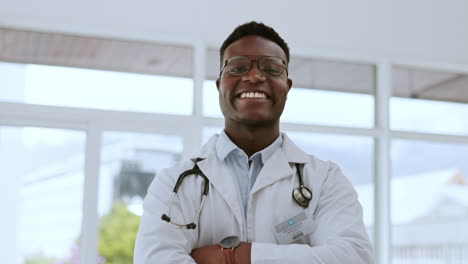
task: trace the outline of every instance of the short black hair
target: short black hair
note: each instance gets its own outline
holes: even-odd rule
[[[222,68],[223,62],[223,57],[225,51],[229,45],[243,37],[251,35],[261,36],[274,42],[280,46],[284,52],[287,60],[286,63],[289,63],[290,57],[289,48],[286,42],[279,35],[273,28],[261,23],[254,21],[252,21],[238,26],[234,30],[226,39],[221,46],[219,51],[220,53],[220,63]]]

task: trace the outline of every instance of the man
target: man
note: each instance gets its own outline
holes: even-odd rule
[[[239,264],[260,263],[373,263],[373,256],[362,218],[362,210],[353,187],[334,163],[322,161],[303,152],[284,134],[279,131],[280,118],[292,83],[288,76],[289,48],[282,38],[271,28],[260,23],[250,22],[236,28],[220,47],[221,71],[216,83],[219,93],[219,101],[225,120],[225,129],[218,135],[214,135],[195,156],[161,172],[151,185],[144,203],[144,212],[136,242],[134,259],[136,264],[171,263],[235,263]],[[189,174],[181,182],[177,179],[183,172],[193,169]],[[177,181],[180,187],[173,197],[173,191]],[[202,191],[206,194],[202,200]]]

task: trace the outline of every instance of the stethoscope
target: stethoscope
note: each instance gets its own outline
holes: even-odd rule
[[[180,228],[195,229],[196,227],[195,221],[199,216],[204,205],[205,200],[209,190],[209,180],[204,174],[199,167],[197,163],[203,159],[199,158],[195,160],[195,164],[193,168],[189,170],[183,172],[178,178],[173,190],[173,194],[169,205],[168,214],[163,214],[161,217],[162,220],[172,224]],[[180,224],[173,221],[170,216],[173,202],[178,190],[182,183],[185,177],[191,175],[198,175],[202,177],[204,181],[204,186],[202,196],[202,200],[197,212],[193,218],[186,224]],[[303,178],[300,172],[298,163],[296,163],[296,168],[299,180],[299,187],[295,188],[292,193],[292,197],[296,203],[305,208],[309,207],[309,204],[312,199],[312,192],[308,187],[304,186]]]

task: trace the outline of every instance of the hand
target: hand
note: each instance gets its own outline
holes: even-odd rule
[[[224,253],[223,253],[220,245],[212,245],[194,249],[190,254],[197,264],[225,264],[226,262],[224,258]],[[241,242],[238,247],[234,251],[234,256],[237,264],[250,264],[251,244],[246,242]]]

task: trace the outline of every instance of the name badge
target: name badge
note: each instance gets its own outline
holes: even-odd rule
[[[295,216],[290,218],[285,221],[278,224],[273,227],[274,234],[279,244],[289,244],[303,237],[312,233],[315,229],[315,225],[313,219],[307,216],[305,212],[301,212],[301,213]]]

